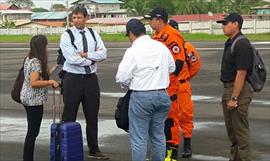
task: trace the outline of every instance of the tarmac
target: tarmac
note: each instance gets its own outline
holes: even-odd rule
[[[199,74],[191,81],[193,92],[193,99],[195,104],[194,111],[195,114],[194,119],[195,124],[193,134],[192,142],[193,156],[189,159],[183,159],[179,157],[179,161],[227,161],[229,152],[229,141],[225,129],[220,99],[222,92],[222,84],[219,80],[221,62],[224,42],[193,42],[198,50],[202,60],[202,68]],[[27,127],[25,112],[22,106],[11,100],[10,95],[10,90],[19,69],[23,61],[29,50],[29,44],[21,43],[1,43],[0,48],[0,133],[0,161],[22,161],[22,155],[23,145]],[[99,117],[99,143],[102,151],[108,155],[111,161],[129,161],[131,160],[128,134],[122,130],[117,128],[114,119],[114,113],[118,98],[124,94],[127,89],[121,89],[119,85],[115,83],[115,76],[119,63],[123,56],[125,51],[131,44],[127,42],[123,43],[115,42],[104,43],[108,50],[108,57],[105,61],[98,63],[98,74],[101,91],[101,103]],[[259,93],[255,93],[253,101],[250,107],[250,111],[249,115],[250,121],[252,157],[254,161],[270,161],[270,83],[268,76],[264,90]],[[36,142],[35,156],[35,160],[40,161],[49,161],[49,141],[50,125],[52,122],[52,95],[50,94],[49,99],[44,108],[45,110],[40,132]],[[254,42],[254,44],[259,51],[267,68],[269,76],[270,66],[270,42]],[[49,43],[49,65],[51,66],[55,64],[56,57],[59,44],[53,44]],[[81,107],[77,118],[85,131],[85,122]],[[83,132],[85,157],[85,161],[95,161],[87,158],[87,147],[85,137],[85,132]],[[150,158],[150,146],[148,149],[148,158]]]

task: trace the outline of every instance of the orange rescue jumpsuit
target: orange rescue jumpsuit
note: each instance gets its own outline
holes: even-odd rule
[[[192,138],[193,120],[193,103],[191,99],[191,89],[189,81],[190,78],[189,69],[184,52],[183,46],[184,44],[184,40],[182,36],[178,31],[173,28],[168,24],[158,33],[154,33],[153,38],[154,39],[159,41],[166,45],[174,58],[176,65],[176,71],[170,75],[170,85],[168,89],[168,92],[171,97],[172,102],[172,106],[168,114],[168,117],[165,123],[165,127],[166,141],[167,144],[172,144],[176,146],[180,145],[180,126],[183,132],[183,136],[186,138]]]

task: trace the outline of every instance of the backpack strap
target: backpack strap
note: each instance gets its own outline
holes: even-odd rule
[[[241,35],[237,37],[234,41],[231,46],[231,53],[233,56],[235,46],[238,41],[242,39],[246,39],[247,38],[243,35]]]
[[[71,41],[72,46],[73,45],[76,50],[77,50],[77,48],[75,44],[74,43],[75,39],[73,34],[71,30],[69,29],[68,29],[65,31],[69,34]]]
[[[92,29],[93,28],[88,28],[88,29],[90,32],[95,42],[95,50],[97,47],[97,41],[94,33]]]

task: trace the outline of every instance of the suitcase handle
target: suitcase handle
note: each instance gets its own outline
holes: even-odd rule
[[[56,107],[57,109],[56,102],[56,92],[54,88],[53,90],[53,107],[52,105],[53,110],[52,108],[53,114],[53,123],[57,122],[56,121]],[[58,108],[59,110],[58,114],[59,120],[62,120],[62,113],[63,109],[62,96],[60,92],[59,93],[59,104]]]

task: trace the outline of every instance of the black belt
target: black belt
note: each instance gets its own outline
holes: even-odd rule
[[[95,73],[87,74],[77,74],[66,72],[66,74],[67,74],[78,77],[87,78],[91,77],[91,76],[95,75]]]
[[[185,83],[189,81],[189,79],[181,79],[183,80],[179,80],[179,81],[181,84]]]
[[[131,90],[134,92],[145,92],[158,91],[165,91],[167,89],[155,89],[153,90]]]

